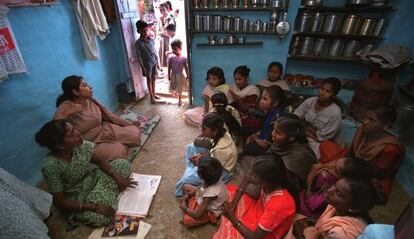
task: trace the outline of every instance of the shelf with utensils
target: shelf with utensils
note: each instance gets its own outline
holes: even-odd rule
[[[196,44],[196,46],[201,47],[211,46],[212,47],[229,47],[246,46],[259,46],[263,45],[263,42],[247,42],[245,43],[241,44],[237,43],[231,44],[224,43],[226,44],[210,44],[206,43]]]
[[[261,31],[255,31],[249,32],[251,31],[246,32],[242,31],[226,31],[222,30],[218,31],[214,30],[191,30],[191,33],[214,33],[231,34],[256,34],[261,35],[261,34],[279,36],[276,32],[272,32],[266,31],[267,32]]]
[[[335,7],[315,6],[304,6],[298,9],[301,11],[304,10],[319,12],[326,12],[347,13],[351,13],[378,12],[382,12],[395,11],[396,9],[391,6],[379,6],[381,7],[373,6],[353,6]]]
[[[315,32],[295,32],[294,35],[301,36],[306,36],[320,38],[329,38],[338,39],[353,40],[376,41],[383,40],[383,38],[379,36],[360,35],[354,34],[333,33]]]
[[[219,11],[223,12],[230,11],[238,12],[247,11],[282,11],[285,9],[282,7],[246,7],[248,8],[242,7],[236,7],[238,8],[229,7],[225,8],[222,7],[218,8],[192,8],[191,11],[194,12],[212,12]]]
[[[361,63],[360,59],[357,57],[343,57],[323,56],[319,56],[301,55],[290,55],[289,54],[288,59],[302,61],[318,61],[341,62],[350,62]]]

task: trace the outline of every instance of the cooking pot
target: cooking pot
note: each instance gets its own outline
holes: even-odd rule
[[[345,19],[342,25],[341,32],[341,33],[350,35],[355,34],[359,26],[361,19],[361,17],[357,15],[348,15]]]
[[[313,55],[318,56],[325,55],[327,52],[327,46],[329,42],[329,40],[325,38],[319,38],[317,39],[316,40],[313,49]]]
[[[324,17],[323,30],[322,28],[323,32],[328,33],[333,33],[338,31],[339,29],[341,18],[341,16],[336,14],[332,14]]]
[[[371,35],[374,28],[375,27],[376,19],[372,18],[365,18],[362,23],[361,26],[359,33],[361,35]]]
[[[309,37],[304,37],[304,39],[301,45],[300,54],[301,55],[309,55],[311,52],[313,47],[314,39],[315,38]]]
[[[333,40],[329,49],[329,55],[332,56],[336,57],[342,55],[343,50],[344,46],[344,41],[339,39],[335,39],[337,40]]]
[[[315,12],[313,15],[312,20],[310,24],[309,31],[312,32],[320,32],[322,30],[322,26],[324,18],[324,15],[320,12]]]
[[[298,32],[305,32],[309,31],[311,21],[312,17],[312,13],[310,12],[302,11],[298,17],[297,22],[297,26],[296,28]]]
[[[302,0],[302,3],[300,3],[304,6],[321,6],[322,4],[322,0]]]
[[[371,0],[348,0],[347,5],[367,5],[371,3]]]

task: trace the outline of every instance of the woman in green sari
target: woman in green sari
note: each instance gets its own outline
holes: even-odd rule
[[[86,224],[97,227],[105,225],[111,221],[117,207],[117,200],[120,193],[128,187],[133,187],[138,183],[130,179],[130,165],[128,161],[124,159],[116,159],[110,162],[102,161],[97,161],[92,158],[94,147],[92,142],[82,140],[81,135],[68,121],[63,120],[54,120],[45,124],[36,135],[36,142],[41,146],[47,147],[50,151],[43,161],[42,172],[48,186],[50,192],[53,196],[53,200],[56,206],[67,213],[68,224],[75,226],[80,222]]]

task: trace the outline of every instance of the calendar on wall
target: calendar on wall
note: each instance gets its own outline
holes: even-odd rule
[[[8,8],[4,6],[0,6],[0,82],[6,79],[9,74],[22,73],[28,72],[21,54],[18,47],[9,21],[7,17]]]

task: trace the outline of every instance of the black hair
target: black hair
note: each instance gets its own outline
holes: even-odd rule
[[[378,197],[375,189],[373,185],[368,181],[363,180],[359,179],[354,179],[346,177],[344,178],[349,185],[351,190],[351,209],[350,213],[354,216],[363,218],[367,223],[372,223],[372,220],[369,215],[369,210],[373,208],[378,202]],[[357,210],[354,214],[352,210]]]
[[[227,83],[225,82],[224,71],[219,67],[213,67],[211,68],[207,71],[206,81],[208,81],[208,76],[210,75],[218,77],[220,80],[220,85]]]
[[[230,112],[226,110],[228,103],[225,93],[221,92],[215,92],[211,97],[211,102],[213,106],[218,114],[220,116],[224,119],[225,123],[229,130],[229,133],[234,136],[238,136],[241,129],[241,125],[240,124]]]
[[[178,39],[176,39],[172,41],[171,44],[171,48],[173,48],[177,47],[181,49],[182,47],[182,41]]]
[[[397,117],[397,113],[394,107],[389,105],[379,105],[381,106],[376,106],[369,108],[369,111],[373,111],[376,115],[379,120],[390,127],[395,123]]]
[[[204,126],[217,131],[216,135],[214,136],[213,141],[212,147],[215,147],[219,140],[225,135],[226,131],[226,130],[224,127],[224,119],[217,113],[215,111],[204,116],[203,120],[202,121],[202,126]]]
[[[298,119],[290,118],[289,118],[284,115],[284,116],[278,119],[274,125],[275,130],[277,128],[276,127],[281,131],[288,135],[289,138],[293,137],[294,138],[294,142],[297,142],[301,144],[305,144],[309,143],[306,137],[306,129],[302,121]]]
[[[137,31],[141,31],[139,30],[146,28],[148,25],[148,23],[142,20],[138,20],[136,23],[136,27]]]
[[[168,10],[171,11],[172,9],[172,5],[170,1],[165,1],[164,3]]]
[[[241,66],[238,66],[234,71],[233,75],[235,75],[237,73],[246,78],[248,78],[249,77],[250,69],[245,65]]]
[[[176,25],[172,23],[171,23],[166,26],[166,30],[173,32],[176,32]]]
[[[43,125],[39,131],[35,134],[35,140],[39,145],[43,147],[47,147],[51,152],[55,152],[59,150],[56,146],[64,144],[64,140],[66,131],[66,127],[69,122],[68,120],[64,119],[60,119],[58,120],[54,120],[50,121]]]
[[[372,165],[367,161],[365,160],[353,157],[347,157],[344,164],[344,168],[340,172],[343,178],[344,177],[368,181],[370,180],[374,177],[374,173]]]
[[[67,77],[62,81],[61,86],[63,93],[64,94],[59,95],[56,101],[56,107],[57,107],[62,103],[67,100],[72,100],[76,98],[76,96],[73,91],[74,90],[78,90],[82,81],[83,77],[82,76],[72,75]]]
[[[220,180],[222,172],[222,166],[220,162],[220,161],[215,158],[211,157],[210,156],[207,160],[198,167],[197,173],[207,186],[208,186],[212,185],[216,183]]]
[[[332,86],[332,90],[334,93],[334,95],[337,95],[339,92],[341,88],[341,81],[337,78],[333,77],[329,77],[329,78],[324,79],[322,83],[323,84],[321,85],[328,84]]]
[[[298,204],[298,192],[289,180],[288,173],[284,163],[282,159],[279,155],[275,154],[265,154],[255,158],[255,160],[252,166],[252,170],[264,183],[270,184],[274,186],[283,188],[289,191],[289,192],[295,200],[295,203]]]
[[[268,71],[270,71],[271,68],[275,66],[277,66],[280,70],[281,76],[283,73],[283,65],[281,63],[277,62],[271,62],[268,67]]]
[[[278,102],[278,106],[284,107],[285,106],[286,96],[285,92],[278,86],[274,85],[271,85],[265,89],[265,92],[268,92],[273,103],[277,101]]]

